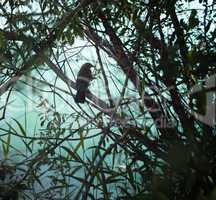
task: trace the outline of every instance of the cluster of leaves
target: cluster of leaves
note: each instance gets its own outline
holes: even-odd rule
[[[196,94],[190,95],[190,88],[198,84],[205,86],[205,82],[216,73],[215,8],[214,1],[202,0],[198,1],[172,0],[152,0],[148,2],[135,0],[93,1],[84,0],[78,1],[16,0],[18,1],[5,0],[0,7],[2,13],[1,18],[5,23],[0,32],[1,85],[0,94],[6,92],[10,86],[14,84],[14,77],[19,77],[31,71],[32,64],[39,71],[45,85],[51,88],[52,93],[60,98],[71,110],[70,115],[58,110],[58,105],[54,104],[40,118],[41,128],[35,136],[29,135],[24,127],[19,121],[15,119],[15,125],[7,124],[8,129],[0,128],[2,136],[7,136],[6,140],[1,139],[5,159],[9,159],[12,135],[21,139],[28,155],[19,154],[26,161],[22,163],[26,168],[22,184],[32,191],[31,195],[24,198],[93,199],[140,199],[211,200],[216,199],[216,131],[212,124],[208,125],[191,116],[186,108],[190,107],[200,113],[205,114],[206,107],[214,105],[216,100],[206,103],[206,91],[202,90]],[[96,101],[88,107],[89,113],[80,107],[79,112],[63,98],[56,85],[48,82],[45,75],[41,75],[43,71],[38,66],[45,63],[55,72],[58,78],[68,81],[67,75],[60,70],[66,68],[65,73],[72,69],[64,64],[57,69],[53,67],[52,58],[61,60],[60,51],[65,57],[65,52],[60,50],[73,44],[78,36],[89,41],[94,44],[105,83],[102,87],[107,94],[112,112],[106,112],[103,106],[108,104],[104,101]],[[120,72],[127,77],[125,83],[117,82],[114,72],[109,79],[103,68],[103,63],[98,49],[102,49],[104,54],[120,68]],[[120,100],[115,109],[108,84],[115,82],[115,92]],[[139,97],[134,101],[126,97],[125,91],[132,91],[133,95]],[[101,111],[91,116],[93,105]],[[42,191],[33,189],[37,183]],[[193,3],[197,4],[200,8],[193,7]],[[68,91],[60,90],[68,96]],[[43,176],[47,177],[47,181],[43,182]],[[133,84],[133,90],[127,83]],[[35,151],[35,144],[40,150]],[[7,80],[11,81],[8,87]]]

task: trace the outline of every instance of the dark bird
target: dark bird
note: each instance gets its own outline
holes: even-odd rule
[[[88,91],[88,87],[90,82],[93,78],[91,71],[91,67],[95,67],[93,65],[89,63],[86,63],[82,65],[80,71],[79,71],[77,76],[76,85],[77,93],[75,97],[75,102],[78,103],[83,103],[85,102],[86,92]]]

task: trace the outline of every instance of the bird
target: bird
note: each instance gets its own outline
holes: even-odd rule
[[[78,103],[85,103],[86,91],[87,93],[90,82],[93,78],[91,70],[94,66],[93,65],[89,63],[86,63],[82,65],[78,73],[76,81],[76,86],[77,92],[75,96],[75,102]]]

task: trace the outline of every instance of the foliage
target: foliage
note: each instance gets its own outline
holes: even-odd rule
[[[6,99],[1,109],[2,113],[0,132],[4,160],[12,164],[20,176],[18,188],[12,187],[16,195],[11,199],[18,199],[21,194],[24,199],[141,199],[188,200],[212,200],[216,198],[216,138],[215,120],[216,52],[215,1],[205,0],[153,0],[149,1],[127,0],[99,1],[79,0],[75,1],[53,0],[5,0],[0,3],[0,18],[2,24],[0,30],[0,95]],[[73,95],[76,89],[74,81],[79,65],[85,62],[96,64],[94,80],[87,95],[88,100],[83,107],[73,102]],[[19,94],[24,94],[26,102],[30,97],[31,104],[39,113],[39,124],[35,122],[35,127],[26,127],[30,120],[28,111],[22,111],[25,119],[11,119],[10,108]],[[23,152],[18,149],[13,140],[22,142]],[[2,190],[0,185],[0,196],[4,196]],[[203,116],[199,118],[193,111]]]

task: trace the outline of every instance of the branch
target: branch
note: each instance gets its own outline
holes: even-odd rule
[[[34,40],[31,40],[31,42],[36,45],[33,48],[37,53],[29,58],[29,60],[24,64],[20,68],[11,79],[8,80],[5,84],[1,85],[0,90],[0,96],[6,92],[10,86],[14,85],[26,71],[30,69],[34,64],[44,56],[43,53],[46,49],[50,47],[51,44],[56,40],[57,36],[57,32],[64,29],[67,24],[68,26],[69,21],[79,13],[83,7],[91,3],[93,1],[87,0],[82,0],[80,4],[73,10],[65,14],[65,16],[58,22],[56,24],[49,35],[43,40],[38,44],[34,43]],[[10,40],[14,40],[29,41],[31,37],[27,37],[23,35],[19,35],[14,32],[7,32],[3,30],[1,30],[6,38]]]
[[[101,58],[99,49],[96,45],[96,51],[98,58],[102,73],[102,74],[104,78],[106,92],[108,97],[109,101],[111,107],[114,107],[114,103],[112,99],[111,93],[109,87],[109,83],[104,69]]]
[[[124,51],[123,45],[121,41],[115,33],[111,26],[107,23],[106,17],[101,14],[98,16],[100,17],[105,28],[105,30],[110,39],[113,45],[107,44],[109,42],[105,41],[106,47],[105,45],[106,52],[112,52],[110,55],[115,59],[126,75],[128,74],[129,79],[130,79],[138,91],[140,90],[140,78],[134,69],[132,64],[127,56]],[[176,132],[177,131],[172,128],[164,127],[162,123],[170,124],[166,116],[161,112],[160,107],[155,101],[147,92],[141,91],[141,96],[144,100],[144,103],[146,107],[151,115],[156,125],[160,131],[163,135],[172,134]],[[99,37],[95,32],[88,27],[88,29],[84,29],[91,38],[96,44],[97,45],[103,49],[104,49],[103,42],[104,40]],[[91,30],[91,32],[89,35],[89,30]],[[108,48],[111,47],[111,49]],[[177,133],[176,136],[177,138]]]
[[[174,26],[175,31],[177,36],[177,40],[180,48],[180,53],[182,57],[183,63],[185,67],[188,65],[188,61],[187,57],[188,53],[188,49],[186,45],[186,40],[185,42],[184,36],[183,29],[182,29],[177,16],[174,5],[173,8],[169,9],[170,16]]]

